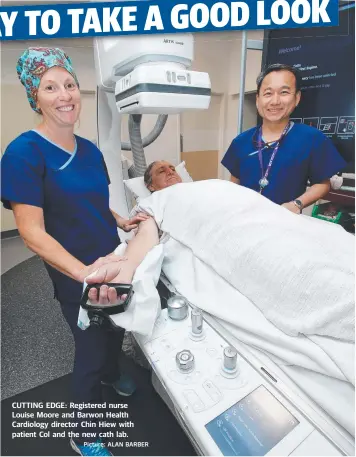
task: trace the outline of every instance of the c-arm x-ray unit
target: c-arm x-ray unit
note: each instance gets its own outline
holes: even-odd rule
[[[167,118],[167,114],[177,114],[183,111],[205,109],[209,108],[211,88],[209,74],[188,70],[193,60],[193,38],[190,34],[158,35],[111,38],[94,39],[94,51],[98,89],[97,97],[98,133],[97,143],[104,155],[111,179],[111,208],[126,217],[130,206],[126,200],[122,172],[121,149],[125,149],[121,141],[121,114],[130,114],[130,148],[133,154],[134,164],[134,176],[142,176],[146,167],[143,147],[153,141],[163,129],[165,120],[160,124],[161,118]],[[140,120],[142,114],[158,114],[157,128],[150,140],[142,139],[140,133]]]
[[[176,291],[163,274],[160,283],[161,302],[166,306],[156,323],[153,334],[150,338],[134,335],[152,370],[152,382],[190,439],[199,455],[355,455],[354,438],[305,394],[264,355],[240,342],[210,316],[197,309]],[[131,144],[142,151],[145,142],[137,132],[141,114],[156,114],[160,116],[184,111],[209,108],[211,86],[208,74],[189,70],[193,60],[193,37],[189,34],[95,38],[94,46],[97,83],[98,145],[104,155],[111,181],[111,207],[120,214],[127,217],[130,209],[123,183],[124,178],[121,151],[121,114],[129,114],[132,129]],[[142,176],[145,165],[144,156],[138,154],[135,160],[133,176]]]

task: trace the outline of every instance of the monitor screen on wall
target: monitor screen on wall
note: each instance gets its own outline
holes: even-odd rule
[[[292,114],[292,121],[305,123],[319,129],[332,140],[338,150],[348,163],[347,168],[343,172],[354,173],[355,167],[355,25],[355,1],[339,1],[339,25],[334,27],[269,30],[265,32],[264,46],[262,64],[264,68],[270,64],[279,63],[295,66],[299,69],[302,81],[302,95],[300,104]]]

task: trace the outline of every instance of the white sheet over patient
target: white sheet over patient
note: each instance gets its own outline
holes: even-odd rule
[[[172,238],[190,249],[196,257],[210,267],[262,311],[267,319],[288,335],[321,335],[354,342],[354,237],[336,225],[293,213],[261,196],[251,190],[220,179],[190,183],[176,184],[141,201],[135,211],[143,211],[153,215],[160,229]]]
[[[240,341],[263,352],[302,388],[314,400],[352,434],[354,429],[354,303],[354,237],[336,225],[315,219],[294,214],[249,190],[231,183],[219,181],[206,181],[173,186],[142,201],[136,211],[144,211],[154,216],[159,226],[165,233],[165,252],[163,270],[174,286],[192,303],[215,316],[224,327]]]

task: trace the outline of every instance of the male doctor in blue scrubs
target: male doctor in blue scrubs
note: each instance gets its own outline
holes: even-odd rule
[[[259,192],[265,197],[295,213],[300,214],[304,208],[309,206],[326,195],[330,189],[330,178],[344,168],[346,163],[336,149],[331,141],[318,129],[302,124],[295,124],[290,121],[290,115],[298,105],[301,97],[300,84],[298,70],[290,66],[279,64],[273,64],[261,73],[257,79],[257,91],[256,104],[258,112],[262,119],[262,125],[248,130],[239,135],[233,140],[221,163],[231,172],[231,181]]]

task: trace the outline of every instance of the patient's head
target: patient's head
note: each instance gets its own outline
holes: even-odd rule
[[[149,165],[144,175],[144,181],[147,188],[152,192],[161,190],[165,188],[173,185],[182,182],[182,179],[176,171],[174,166],[168,162],[164,161],[155,161]]]

